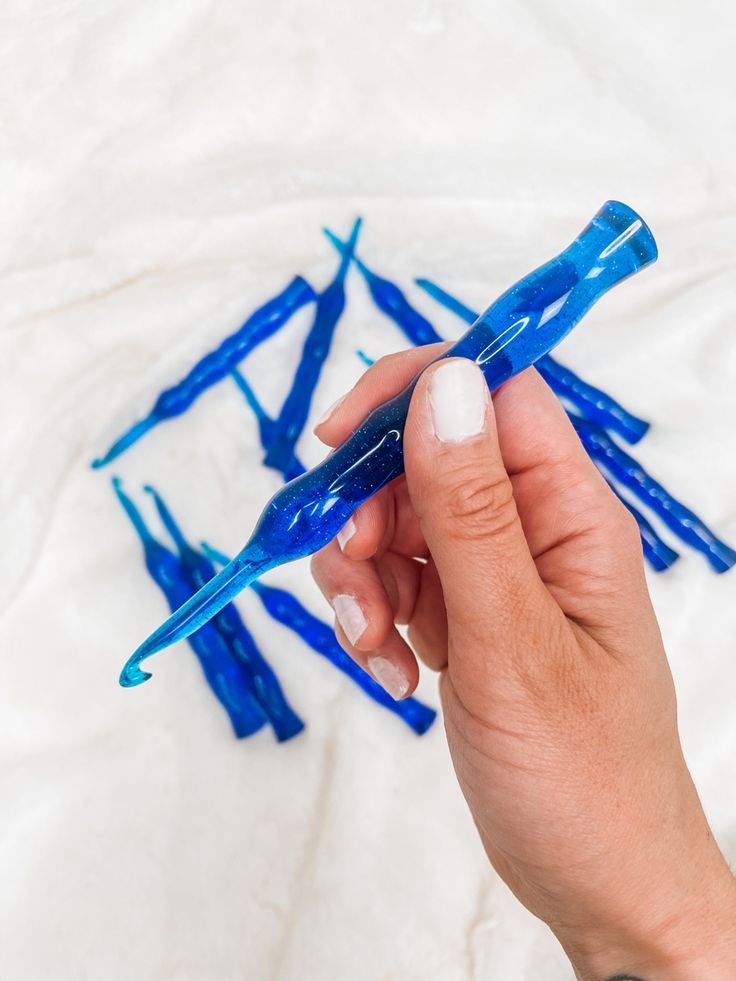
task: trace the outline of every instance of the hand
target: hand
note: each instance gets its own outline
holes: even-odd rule
[[[587,457],[556,398],[532,369],[511,380],[491,398],[477,365],[455,358],[428,367],[416,385],[404,434],[405,474],[364,504],[334,541],[313,558],[313,576],[336,612],[338,636],[345,649],[397,699],[413,692],[419,676],[415,655],[439,674],[445,726],[456,773],[491,862],[520,900],[553,929],[582,979],[628,974],[654,981],[736,979],[736,886],[711,834],[683,757],[677,730],[675,691],[646,584],[637,526]],[[435,345],[381,359],[316,429],[327,445],[339,445],[372,408],[400,390],[442,349]],[[408,624],[409,647],[396,625]]]

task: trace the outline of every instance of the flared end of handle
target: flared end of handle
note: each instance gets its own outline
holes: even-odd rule
[[[609,200],[601,208],[591,223],[598,233],[602,247],[597,257],[601,262],[622,261],[633,264],[632,272],[637,271],[654,262],[658,257],[658,249],[654,236],[644,219],[633,209],[620,201]]]

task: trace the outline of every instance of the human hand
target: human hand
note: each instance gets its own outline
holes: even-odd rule
[[[405,474],[365,503],[336,539],[312,559],[315,579],[336,612],[339,642],[396,698],[412,693],[419,677],[415,654],[439,674],[445,726],[456,773],[491,862],[520,900],[553,929],[581,979],[598,979],[626,973],[652,981],[736,979],[736,885],[712,837],[682,754],[677,728],[675,691],[647,589],[637,526],[585,454],[557,399],[532,369],[510,380],[492,398],[475,363],[453,358],[428,367],[415,388],[404,434]],[[327,445],[339,445],[371,409],[402,389],[443,347],[433,345],[381,359],[316,428]],[[410,647],[395,627],[407,623]]]

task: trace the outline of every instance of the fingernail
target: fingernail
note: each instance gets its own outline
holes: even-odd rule
[[[337,409],[343,402],[347,396],[347,392],[334,401],[323,414],[315,425],[315,429],[326,423]]]
[[[348,640],[352,645],[356,645],[366,628],[367,622],[360,605],[354,597],[348,594],[339,594],[332,599],[332,605],[339,623]]]
[[[461,442],[482,432],[484,428],[488,390],[483,375],[474,362],[466,359],[458,359],[444,362],[432,373],[429,385],[429,399],[432,423],[436,437],[442,442]]]
[[[338,545],[343,552],[346,545],[355,534],[357,530],[357,525],[352,515],[337,534]]]
[[[385,656],[375,655],[367,659],[367,666],[371,674],[379,685],[395,700],[399,700],[405,696],[409,688],[409,682],[401,669]]]

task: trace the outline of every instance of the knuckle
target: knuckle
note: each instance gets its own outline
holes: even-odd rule
[[[496,537],[509,529],[518,520],[511,483],[505,473],[496,477],[486,474],[478,474],[475,467],[461,470],[455,469],[452,475],[452,485],[447,488],[445,499],[446,514],[460,537]]]

